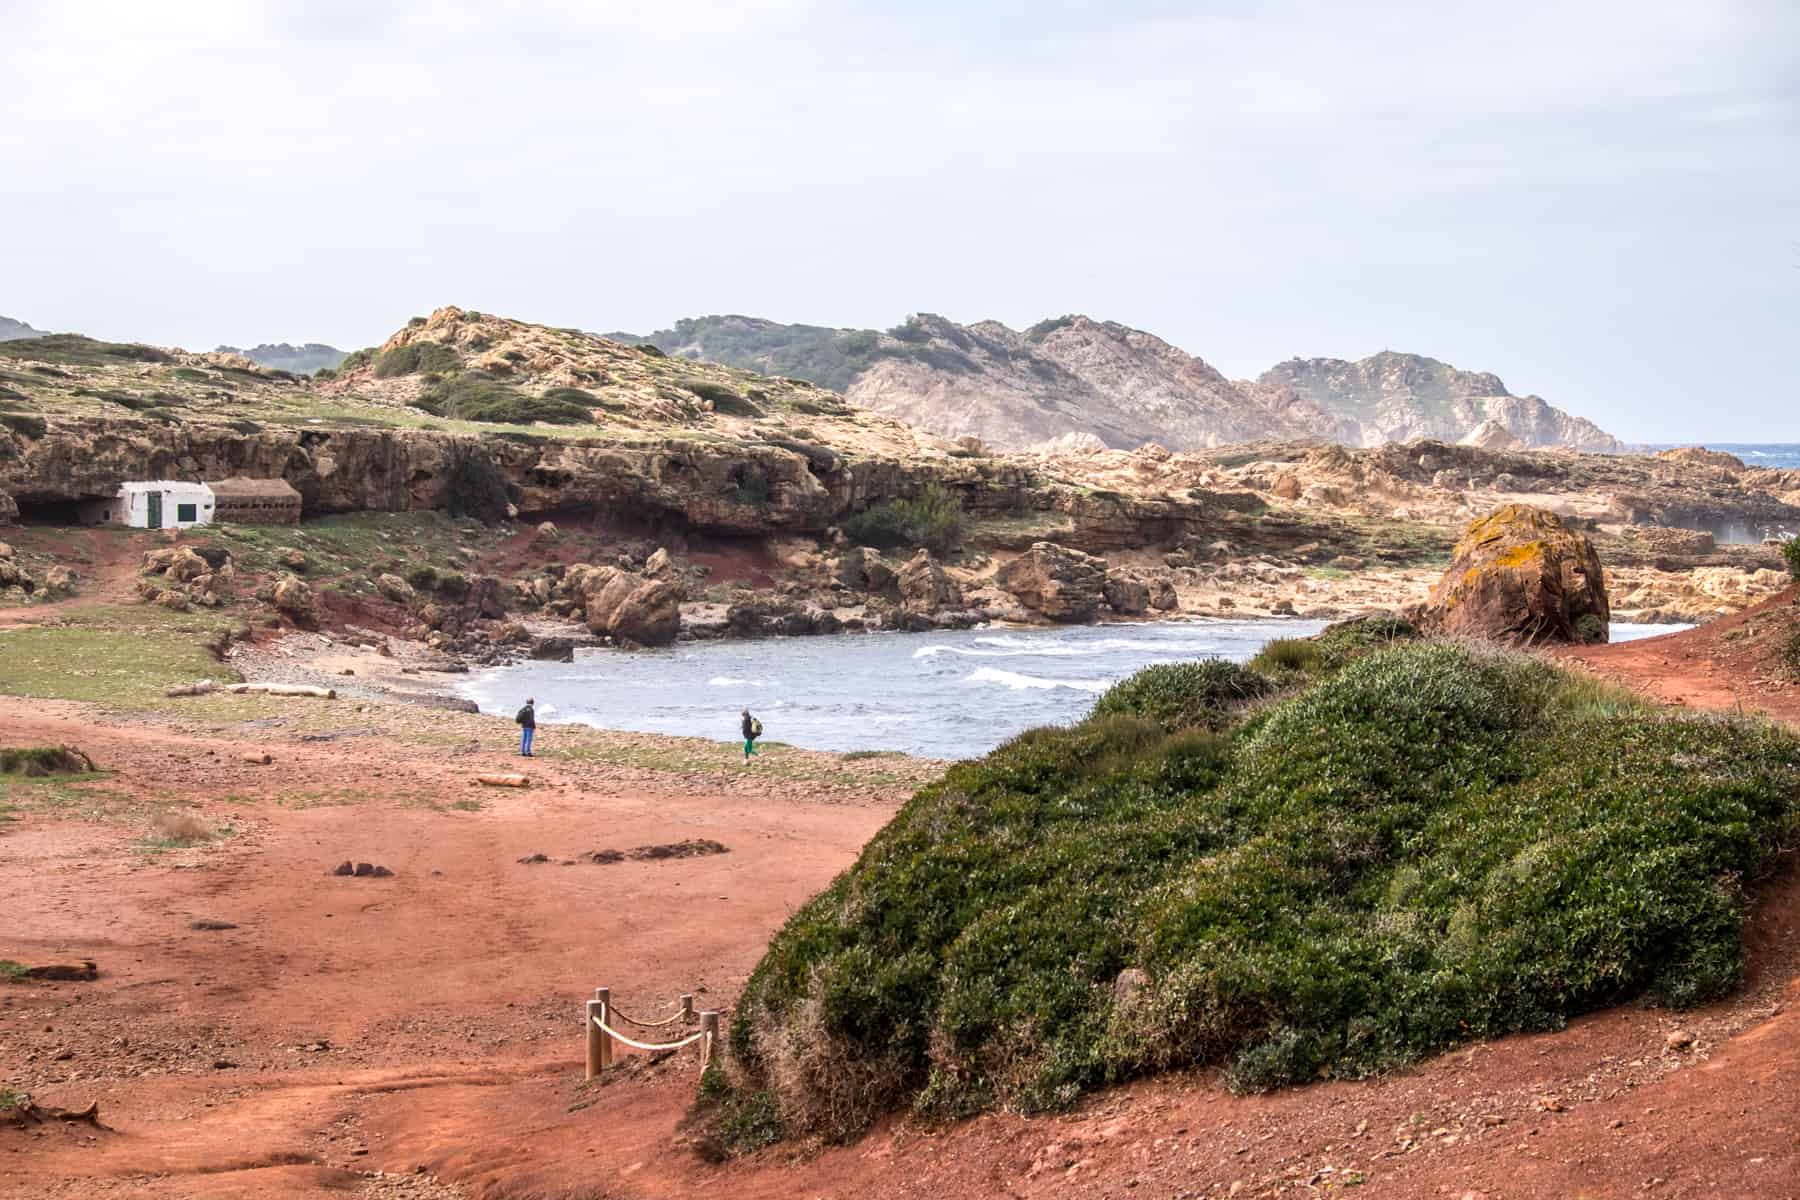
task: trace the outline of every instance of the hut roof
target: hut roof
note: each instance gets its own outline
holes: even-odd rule
[[[217,499],[224,500],[249,499],[275,499],[300,501],[300,494],[283,479],[261,479],[242,477],[235,477],[207,483]]]

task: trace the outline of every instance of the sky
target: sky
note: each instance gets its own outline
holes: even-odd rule
[[[1077,311],[1148,329],[1241,379],[1286,358],[1410,351],[1486,371],[1633,441],[1800,441],[1800,5],[1788,0],[1390,1],[832,3],[828,0],[517,0],[507,3],[0,0],[0,312],[42,328],[200,349],[280,340],[362,347],[444,303],[586,330],[653,330],[682,317],[726,312],[844,327],[890,327],[917,310],[1018,326]]]

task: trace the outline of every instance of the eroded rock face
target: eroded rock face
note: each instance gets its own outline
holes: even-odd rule
[[[929,550],[921,549],[900,569],[897,576],[903,607],[910,612],[930,612],[962,604],[961,591],[933,558]]]
[[[878,551],[868,547],[855,547],[844,552],[836,564],[835,577],[845,587],[855,591],[880,594],[888,592],[896,584],[896,573],[886,563]]]
[[[679,588],[667,581],[650,579],[611,567],[588,568],[584,609],[590,631],[646,646],[665,646],[676,639],[681,627]]]
[[[19,512],[17,504],[13,497],[4,491],[0,491],[0,527],[15,525],[18,520]]]
[[[1082,622],[1092,618],[1105,600],[1106,564],[1104,559],[1049,542],[1036,542],[1024,553],[1001,568],[996,575],[996,583],[1028,609],[1053,622]]]
[[[1528,505],[1509,504],[1472,523],[1456,546],[1452,563],[1418,615],[1427,630],[1454,636],[1474,636],[1517,643],[1560,642],[1591,643],[1607,641],[1610,610],[1601,563],[1588,537],[1566,527],[1557,515]]]
[[[377,591],[384,598],[396,603],[406,604],[411,602],[415,594],[415,589],[404,579],[391,573],[382,573],[376,580]]]

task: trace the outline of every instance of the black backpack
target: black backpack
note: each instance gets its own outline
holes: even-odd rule
[[[526,725],[529,720],[534,720],[534,714],[531,706],[528,705],[521,708],[516,715],[515,719],[516,723],[522,726]]]

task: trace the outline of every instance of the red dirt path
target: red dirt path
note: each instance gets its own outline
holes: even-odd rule
[[[549,757],[529,765],[538,787],[481,793],[481,812],[448,811],[474,769],[518,767],[498,724],[488,753],[458,759],[373,738],[275,743],[110,723],[79,707],[0,700],[0,743],[70,741],[120,773],[109,785],[135,798],[186,796],[240,832],[207,848],[147,856],[131,844],[143,825],[84,821],[33,810],[0,827],[0,956],[32,961],[96,958],[103,974],[93,983],[0,985],[0,1081],[69,1108],[98,1099],[106,1128],[0,1129],[0,1196],[303,1197],[685,1197],[1120,1196],[1166,1198],[1354,1194],[1385,1197],[1800,1197],[1800,875],[1790,861],[1751,919],[1752,979],[1732,1000],[1690,1015],[1627,1006],[1580,1020],[1563,1032],[1477,1045],[1391,1077],[1237,1099],[1200,1071],[1117,1089],[1057,1118],[988,1116],[943,1129],[896,1121],[856,1145],[803,1155],[782,1148],[724,1167],[702,1164],[677,1134],[697,1076],[690,1052],[651,1067],[634,1055],[600,1088],[581,1085],[580,1004],[595,984],[610,983],[621,1007],[652,1012],[681,991],[703,988],[701,1006],[729,1005],[771,932],[888,818],[900,793],[828,795],[771,781],[765,793],[672,776],[665,788]],[[1734,701],[1721,627],[1579,655],[1594,668],[1700,699]],[[675,841],[713,837],[728,855],[604,866],[519,865],[519,857]],[[324,873],[346,857],[389,865],[394,879],[340,879]],[[243,749],[273,750],[273,769],[242,764]],[[192,931],[198,918],[236,922],[232,931]],[[279,804],[297,793],[326,799],[312,808]],[[1676,1028],[1695,1038],[1685,1050],[1665,1045]],[[1681,664],[1673,681],[1648,667]]]

